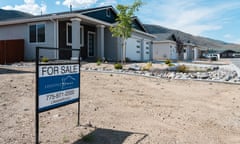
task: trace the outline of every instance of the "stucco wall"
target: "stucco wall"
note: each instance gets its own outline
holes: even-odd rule
[[[176,44],[167,42],[153,42],[153,60],[158,60],[173,59],[177,59],[176,46]]]
[[[25,23],[25,24],[12,25],[4,26],[0,26],[0,40],[4,40],[19,39],[24,39],[24,46],[25,44],[24,51],[24,60],[34,60],[35,58],[35,51],[37,46],[46,47],[54,47],[54,26],[53,22],[49,21],[50,22],[40,22],[46,24],[45,27],[45,42],[43,43],[30,43],[29,40],[29,24]],[[50,52],[45,51],[42,55],[45,55],[50,58],[54,56],[57,53]]]

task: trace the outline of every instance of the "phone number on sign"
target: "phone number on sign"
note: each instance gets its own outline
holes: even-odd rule
[[[57,103],[63,101],[70,99],[71,99],[71,96],[75,94],[75,91],[73,90],[68,90],[64,92],[54,93],[56,94],[47,95],[46,98],[47,101],[51,101],[51,104]]]

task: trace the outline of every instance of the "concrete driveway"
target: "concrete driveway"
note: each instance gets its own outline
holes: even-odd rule
[[[230,61],[239,68],[240,68],[240,58],[231,58]]]

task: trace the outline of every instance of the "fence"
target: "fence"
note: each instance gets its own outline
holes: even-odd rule
[[[0,40],[0,64],[5,64],[17,62],[25,60],[24,59],[24,40],[22,39],[17,39],[15,40]]]

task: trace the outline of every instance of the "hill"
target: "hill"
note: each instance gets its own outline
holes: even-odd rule
[[[157,38],[157,40],[166,40],[173,34],[177,37],[179,37],[181,41],[185,42],[189,42],[197,45],[203,49],[207,49],[224,50],[231,50],[240,51],[240,45],[236,44],[229,43],[221,41],[208,38],[204,37],[196,36],[183,32],[179,31],[180,30],[175,30],[167,28],[157,25],[144,24],[144,26],[148,32],[156,36]]]
[[[28,18],[33,16],[33,15],[19,11],[11,10],[6,10],[0,9],[0,21],[13,19],[22,18]]]

